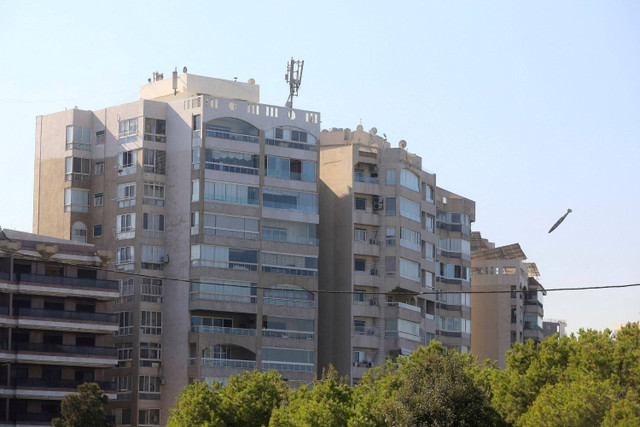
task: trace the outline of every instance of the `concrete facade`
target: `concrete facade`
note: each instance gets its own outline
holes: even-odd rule
[[[320,305],[319,366],[331,364],[342,374],[357,383],[367,369],[399,355],[406,354],[436,338],[459,350],[468,350],[470,344],[469,331],[459,329],[470,314],[469,302],[463,310],[458,299],[455,309],[442,305],[439,311],[435,290],[446,289],[469,289],[470,283],[467,276],[464,283],[451,277],[440,268],[442,252],[438,249],[438,236],[447,228],[438,221],[436,175],[422,170],[422,158],[405,150],[404,144],[397,148],[393,147],[373,129],[368,133],[359,126],[356,130],[338,129],[322,132],[320,159],[320,271]],[[460,259],[461,246],[466,247],[466,262],[470,263],[469,224],[473,219],[474,202],[440,189],[444,198],[449,197],[451,212],[467,212],[466,230],[457,230],[455,238],[466,240],[467,244],[455,247]],[[452,309],[451,322],[442,324],[439,316],[448,308]],[[446,201],[440,202],[444,208]]]
[[[116,399],[116,384],[112,382],[109,370],[117,364],[116,352],[109,339],[118,329],[117,316],[108,312],[108,303],[118,297],[118,281],[105,280],[105,253],[96,252],[96,246],[0,228],[0,426],[50,425],[51,419],[60,415],[60,404],[64,396],[77,391],[77,386],[85,382],[96,382],[111,399]]]
[[[525,262],[526,256],[518,244],[497,247],[481,237],[480,233],[474,231],[472,246],[474,250],[472,254],[472,288],[471,303],[473,314],[472,321],[473,337],[470,351],[481,360],[488,359],[496,361],[499,368],[506,368],[506,353],[514,343],[522,343],[529,338],[539,343],[542,339],[543,295],[544,289],[537,279],[538,273],[535,264]]]
[[[113,339],[120,358],[112,376],[123,386],[118,389],[115,414],[118,425],[164,425],[179,391],[192,380],[219,381],[248,369],[277,369],[292,384],[311,382],[316,371],[318,260],[318,141],[320,134],[319,113],[260,104],[258,85],[184,74],[173,79],[157,79],[141,87],[141,100],[96,111],[70,110],[36,118],[36,151],[34,205],[34,230],[44,235],[90,242],[114,252],[113,276],[121,282],[119,299],[111,310],[120,316],[120,326]]]

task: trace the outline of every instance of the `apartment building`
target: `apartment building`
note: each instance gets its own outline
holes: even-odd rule
[[[538,280],[539,274],[536,264],[524,262],[527,258],[519,244],[514,244],[496,247],[494,243],[482,238],[480,232],[473,232],[472,274],[472,290],[480,293],[472,293],[471,298],[473,337],[471,347],[472,353],[482,360],[487,359],[495,360],[499,368],[506,368],[506,353],[514,343],[522,343],[529,338],[539,343],[543,338],[542,329],[544,289]]]
[[[77,386],[85,382],[96,382],[110,398],[116,398],[115,385],[108,370],[117,364],[116,351],[110,344],[110,337],[118,329],[117,316],[107,313],[107,303],[119,297],[118,282],[104,279],[106,274],[102,269],[106,260],[105,253],[97,252],[94,245],[74,242],[0,228],[0,426],[19,426],[50,425],[51,419],[60,415],[60,405],[64,395],[77,391]]]
[[[316,371],[318,260],[318,142],[320,134],[320,114],[259,103],[259,87],[252,79],[245,83],[177,73],[168,79],[155,72],[149,83],[141,86],[139,101],[95,111],[74,109],[36,118],[34,231],[46,235],[93,243],[116,254],[112,269],[120,282],[120,295],[112,310],[119,315],[119,327],[113,340],[118,352],[118,366],[112,374],[117,384],[116,419],[118,425],[146,426],[164,424],[181,388],[193,380],[220,381],[245,370],[277,369],[291,384],[311,382]]]
[[[441,267],[437,258],[438,234],[445,226],[438,225],[436,198],[436,175],[422,169],[422,159],[406,150],[406,143],[402,140],[398,147],[393,147],[373,129],[368,133],[360,125],[356,130],[336,129],[322,132],[320,158],[320,248],[321,292],[319,302],[319,366],[334,365],[339,372],[357,382],[368,368],[400,355],[407,354],[437,337],[446,337],[448,345],[460,347],[460,320],[469,317],[468,303],[463,315],[458,301],[455,310],[443,323],[439,315],[435,289],[469,289],[469,279],[449,281],[449,270]],[[456,238],[461,239],[464,233],[469,248],[469,223],[473,217],[474,203],[442,190],[442,207],[450,207],[452,212],[472,212],[466,218],[466,230],[457,230]],[[443,213],[443,224],[460,223],[460,217],[453,218]],[[455,250],[466,254],[468,263],[469,250],[461,249],[459,243]],[[467,327],[466,344],[470,344]]]

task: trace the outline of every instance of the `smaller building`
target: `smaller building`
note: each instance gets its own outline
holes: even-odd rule
[[[472,232],[472,259],[471,280],[472,290],[471,301],[473,338],[471,345],[472,353],[482,360],[487,359],[496,360],[499,368],[506,368],[506,353],[514,343],[522,343],[529,338],[539,343],[543,338],[543,297],[545,290],[538,281],[539,273],[536,264],[524,262],[527,258],[518,243],[499,247],[483,238],[479,232]]]
[[[107,313],[107,302],[117,299],[119,291],[117,281],[105,280],[106,272],[98,268],[107,261],[106,253],[97,252],[94,245],[47,237],[29,233],[0,229],[0,426],[50,425],[52,418],[59,416],[61,400],[67,394],[76,391],[79,384],[95,381],[112,399],[116,397],[107,369],[117,365],[116,349],[108,341],[118,329],[117,316]]]
[[[543,321],[543,332],[544,338],[550,337],[556,334],[560,337],[567,335],[566,330],[567,324],[566,320],[546,319],[548,320]]]

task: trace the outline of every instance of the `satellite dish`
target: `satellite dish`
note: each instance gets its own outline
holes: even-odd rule
[[[185,65],[183,68],[183,73],[187,73],[187,68]]]
[[[400,140],[398,144],[399,148],[404,149],[406,149],[407,143],[405,140]]]
[[[253,84],[251,85],[255,84],[255,79],[251,78],[250,78],[247,83],[249,84]]]
[[[370,132],[372,135],[376,135],[377,133],[377,129],[376,127],[372,127],[370,130]]]

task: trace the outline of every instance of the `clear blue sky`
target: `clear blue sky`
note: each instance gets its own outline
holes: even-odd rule
[[[538,264],[542,284],[548,288],[640,283],[640,189],[640,3],[636,1],[596,2],[568,1],[513,2],[509,1],[402,1],[306,2],[298,1],[168,2],[4,1],[0,15],[0,145],[1,227],[31,231],[35,116],[69,108],[96,109],[138,99],[140,87],[155,70],[166,73],[187,66],[190,73],[244,81],[253,77],[261,87],[261,102],[283,106],[289,91],[283,78],[287,61],[292,57],[305,60],[303,81],[295,107],[322,112],[322,127],[375,127],[395,144],[400,138],[408,141],[408,150],[422,155],[424,167],[437,173],[438,185],[477,201],[477,217],[473,228],[499,245],[519,242],[530,260]],[[640,318],[640,288],[622,290],[551,293],[545,299],[546,317],[567,319],[572,332],[581,327],[601,329]],[[553,234],[546,231],[569,207],[574,211]]]

